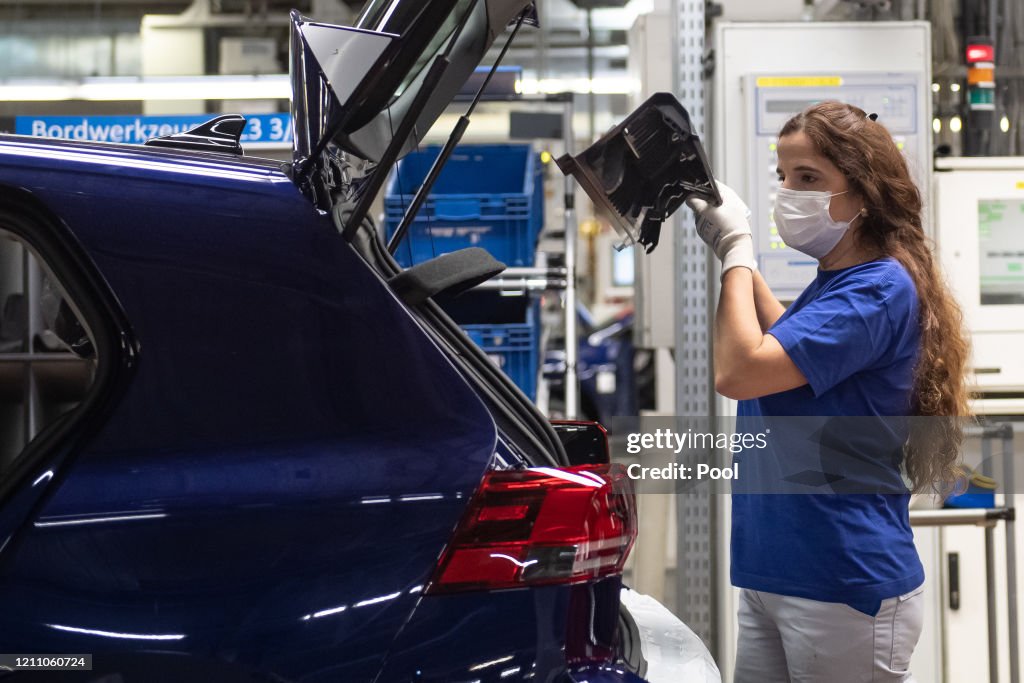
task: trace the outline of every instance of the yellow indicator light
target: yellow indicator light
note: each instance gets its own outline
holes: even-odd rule
[[[540,153],[540,159],[543,164],[547,164],[551,162],[552,158],[551,153],[545,150]]]
[[[838,76],[800,76],[774,77],[765,76],[756,78],[756,87],[837,87],[842,85],[842,78]]]
[[[596,237],[600,232],[600,224],[598,220],[591,218],[580,221],[579,228],[580,234],[586,237]]]
[[[1024,190],[1024,181],[1018,181],[1016,184],[1016,189],[1023,190]]]
[[[769,148],[769,150],[773,152],[777,150],[777,144],[775,143],[770,143]]]
[[[906,144],[902,142],[898,142],[897,144],[897,148],[902,151],[904,149],[905,145]]]

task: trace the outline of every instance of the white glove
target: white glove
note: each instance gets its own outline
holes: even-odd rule
[[[736,267],[745,267],[756,271],[756,263],[749,220],[751,214],[750,210],[739,196],[729,187],[723,183],[716,182],[724,203],[718,206],[712,206],[703,199],[692,197],[686,200],[687,205],[697,214],[696,230],[703,241],[711,248],[722,263],[722,277],[730,269]]]

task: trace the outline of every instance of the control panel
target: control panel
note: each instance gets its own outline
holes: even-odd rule
[[[752,213],[751,220],[759,266],[766,280],[778,298],[784,301],[794,299],[815,276],[818,261],[786,246],[780,237],[772,215],[776,192],[780,185],[777,173],[777,144],[779,131],[790,118],[812,104],[827,100],[839,100],[859,107],[869,114],[876,113],[878,122],[888,129],[907,158],[910,169],[920,188],[928,180],[920,170],[928,165],[927,135],[922,134],[919,123],[923,85],[921,73],[833,73],[817,75],[799,74],[748,74],[744,80],[751,134],[747,163],[748,199]]]

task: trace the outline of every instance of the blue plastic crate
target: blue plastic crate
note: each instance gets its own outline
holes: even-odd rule
[[[973,472],[965,467],[961,466],[962,479],[957,482],[957,487],[953,495],[948,496],[943,507],[952,508],[995,508],[995,494],[998,485],[996,481],[977,472]]]
[[[544,195],[539,158],[530,145],[519,144],[465,145],[456,147],[412,224],[396,255],[398,262],[405,267],[425,261],[435,256],[472,246],[482,247],[508,266],[532,266],[538,237],[544,222]],[[411,153],[401,160],[389,180],[385,196],[385,229],[388,239],[393,234],[439,152],[441,147],[431,146]]]
[[[527,318],[525,322],[504,324],[470,324],[461,326],[466,333],[513,381],[531,401],[536,399],[540,336],[539,325],[539,301],[527,307]]]

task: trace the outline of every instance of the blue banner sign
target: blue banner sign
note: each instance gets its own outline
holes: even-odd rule
[[[160,137],[182,132],[214,118],[216,114],[158,116],[18,116],[15,120],[15,134],[85,141],[141,144],[154,137]],[[241,137],[241,143],[279,143],[290,144],[293,136],[291,118],[288,113],[243,115],[248,121]]]

